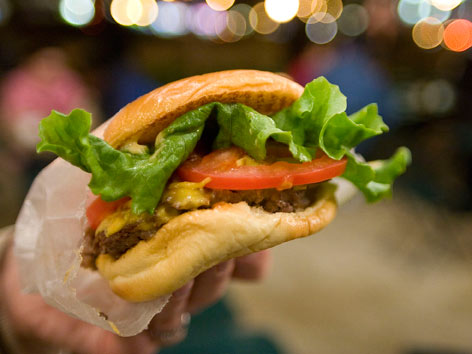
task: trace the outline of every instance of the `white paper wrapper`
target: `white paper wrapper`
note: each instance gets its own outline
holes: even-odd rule
[[[96,272],[80,268],[81,261],[80,252],[82,246],[85,222],[85,205],[89,191],[87,185],[91,176],[61,159],[57,159],[40,173],[33,183],[20,212],[15,229],[15,253],[18,261],[24,292],[39,292],[47,303],[79,319],[124,336],[132,336],[146,329],[151,319],[163,308],[169,297],[163,297],[146,303],[130,303],[120,298],[111,291],[107,282]],[[105,126],[103,125],[94,133],[101,136]]]

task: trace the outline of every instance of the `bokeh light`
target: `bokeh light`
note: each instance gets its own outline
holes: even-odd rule
[[[130,26],[134,24],[133,17],[137,17],[137,21],[141,15],[142,9],[141,4],[139,0],[113,0],[110,7],[111,14],[114,20],[121,25],[126,26]],[[138,17],[136,14],[138,11]]]
[[[323,0],[326,4],[326,11],[318,11],[318,17],[320,22],[328,23],[333,22],[338,19],[341,15],[343,10],[343,4],[342,0]],[[325,12],[325,14],[321,17],[319,16]]]
[[[224,11],[228,9],[234,4],[234,0],[206,0],[206,2],[210,8],[211,8],[216,11]]]
[[[125,12],[128,17],[130,23],[133,24],[140,20],[140,19],[143,14],[143,8],[142,4],[140,0],[128,0],[126,3],[126,12]]]
[[[249,16],[249,20],[250,24],[254,30],[258,33],[263,34],[269,34],[274,32],[278,28],[279,24],[271,19],[267,14],[264,7],[264,3],[260,2],[255,5],[251,10]]]
[[[148,26],[158,17],[158,6],[155,0],[113,0],[110,7],[112,18],[118,23],[124,26],[138,25],[139,26]]]
[[[265,10],[267,14],[270,18],[276,22],[283,23],[287,22],[294,18],[297,14],[299,6],[299,0],[265,0],[264,7],[265,5]]]
[[[159,2],[159,14],[155,21],[151,25],[151,31],[157,35],[163,37],[172,37],[176,36],[185,35],[188,31],[186,24],[186,13],[188,5],[182,2]]]
[[[186,24],[190,31],[199,37],[206,39],[214,39],[218,38],[218,34],[224,31],[226,27],[226,21],[227,13],[214,10],[208,6],[204,1],[200,3],[197,3],[190,6],[187,12],[186,19]]]
[[[140,17],[139,18],[135,23],[136,25],[141,26],[149,26],[158,16],[158,6],[155,0],[140,0],[142,8],[142,12]]]
[[[246,36],[254,32],[254,28],[250,25],[249,20],[249,15],[252,9],[249,5],[241,3],[236,5],[232,7],[230,11],[235,11],[239,12],[244,18],[246,23],[245,37]]]
[[[400,104],[398,107],[406,113],[413,113],[417,115],[417,119],[422,117],[421,116],[427,113],[427,119],[431,119],[433,115],[439,116],[450,111],[453,108],[457,98],[457,94],[453,85],[449,81],[442,79],[427,80],[429,81],[419,80],[415,81],[408,86],[400,88],[398,94],[404,104]]]
[[[455,102],[456,96],[453,86],[447,81],[442,79],[438,79],[427,82],[423,87],[420,93],[420,98],[424,111],[431,114],[440,114],[448,112],[453,106]]]
[[[472,47],[472,24],[470,21],[463,19],[458,19],[449,23],[446,27],[444,31],[444,42],[447,47],[448,48],[453,51],[460,52],[464,51]]]
[[[400,0],[397,7],[397,11],[401,21],[405,23],[405,24],[414,25],[424,17],[420,15],[420,11],[427,12],[431,6],[430,4],[425,2],[422,0]]]
[[[305,30],[307,36],[311,42],[318,44],[324,44],[328,43],[336,36],[338,28],[337,24],[335,20],[328,22],[319,22],[318,18],[313,17],[308,20],[306,25]],[[326,14],[326,16],[331,16],[330,14]]]
[[[339,31],[346,35],[351,36],[356,36],[361,34],[366,31],[369,21],[369,16],[367,10],[362,5],[356,4],[349,4],[344,7],[344,9],[338,21]]]
[[[309,18],[315,10],[315,5],[316,7],[317,0],[300,0],[299,2],[299,6],[298,10],[297,15],[300,18]]]
[[[440,45],[442,41],[443,37],[444,30],[444,26],[441,21],[436,18],[432,17],[428,17],[418,22],[413,28],[412,32],[412,36],[414,41],[420,48],[427,49],[431,49],[436,47]]]
[[[451,15],[451,11],[448,10],[444,11],[439,9],[434,6],[431,6],[431,4],[425,0],[422,1],[424,2],[420,5],[419,10],[419,14],[422,20],[423,19],[428,17],[432,17],[436,18],[442,22],[446,21]]]
[[[451,11],[446,9],[445,7],[438,8],[438,7],[432,5],[432,0],[400,0],[397,7],[397,11],[401,21],[406,24],[410,25],[414,25],[419,21],[425,18],[430,17],[434,17],[438,19],[442,22],[446,21],[451,15]]]
[[[430,0],[431,4],[437,8],[438,9],[444,11],[448,11],[452,10],[462,3],[464,1],[462,0]]]
[[[297,15],[301,21],[306,23],[310,18],[312,22],[315,20],[312,18],[313,14],[319,14],[316,18],[322,19],[327,12],[328,8],[327,1],[325,0],[301,0],[300,4],[299,11]]]
[[[238,11],[231,10],[226,13],[224,20],[225,21],[224,25],[223,30],[218,32],[218,37],[223,41],[228,43],[235,42],[239,40],[244,36],[246,32],[246,28],[248,25],[244,16]]]
[[[95,12],[95,8],[93,0],[61,0],[59,4],[59,11],[62,18],[68,23],[74,26],[83,26],[89,23],[94,18]]]
[[[244,17],[240,12],[236,11],[228,11],[227,22],[227,27],[231,33],[232,33],[237,36],[241,37],[245,35],[246,31],[247,24],[245,19]]]

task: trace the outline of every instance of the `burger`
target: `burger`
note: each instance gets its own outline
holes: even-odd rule
[[[339,176],[351,181],[371,203],[391,195],[393,180],[404,172],[410,160],[409,149],[399,148],[390,159],[368,163],[352,151],[360,142],[389,130],[378,114],[377,106],[372,104],[351,115],[346,114],[346,97],[322,76],[303,87],[283,76],[267,72],[248,70],[235,70],[207,74],[183,79],[158,88],[124,107],[108,123],[103,140],[90,133],[91,115],[78,108],[67,115],[54,111],[40,122],[38,152],[50,151],[91,174],[90,189],[98,197],[87,206],[88,227],[84,231],[83,266],[98,270],[116,294],[132,302],[146,301],[171,293],[202,272],[223,261],[269,248],[284,242],[316,233],[332,221],[337,209],[332,179]]]

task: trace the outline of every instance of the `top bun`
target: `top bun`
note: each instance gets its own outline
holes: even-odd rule
[[[113,117],[104,134],[105,140],[115,148],[119,148],[131,142],[152,143],[159,132],[164,129],[177,118],[186,113],[210,102],[233,103],[241,103],[253,108],[263,114],[273,114],[288,106],[301,96],[304,88],[287,78],[278,74],[253,70],[231,70],[190,77],[164,85],[140,97],[123,108]]]

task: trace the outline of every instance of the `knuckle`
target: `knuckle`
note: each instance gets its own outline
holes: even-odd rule
[[[185,300],[190,294],[191,290],[193,286],[194,281],[192,280],[173,293],[171,299],[170,298],[170,303],[174,303],[173,302]]]
[[[219,264],[212,269],[212,271],[211,275],[217,278],[219,278],[223,279],[232,273],[234,269],[235,265],[234,260],[230,260]]]

